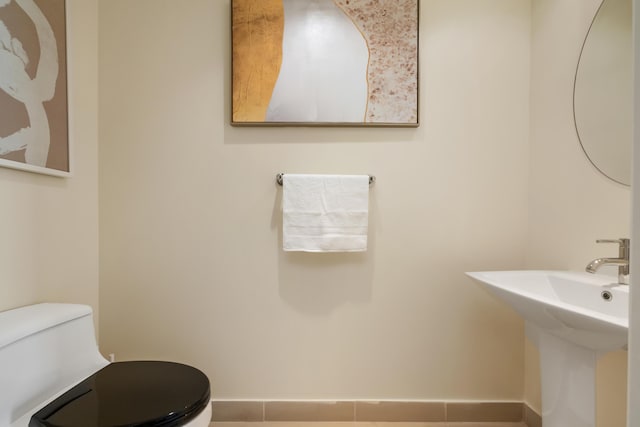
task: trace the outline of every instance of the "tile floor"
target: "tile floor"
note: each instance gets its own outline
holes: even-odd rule
[[[403,422],[212,422],[209,427],[528,427],[523,423],[512,423],[508,422],[488,423],[479,423],[471,422],[463,423],[451,422],[447,423],[443,422],[429,423],[415,422],[411,423]]]

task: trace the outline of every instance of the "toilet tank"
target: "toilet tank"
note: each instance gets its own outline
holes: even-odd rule
[[[31,414],[48,402],[55,396],[108,364],[107,360],[99,353],[96,342],[91,307],[83,305],[44,303],[0,312],[0,426],[11,426],[20,418],[29,418]]]

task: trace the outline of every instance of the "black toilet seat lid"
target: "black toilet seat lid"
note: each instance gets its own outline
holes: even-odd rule
[[[173,362],[135,361],[113,363],[103,368],[68,391],[32,416],[29,427],[172,427],[181,426],[197,416],[210,402],[210,384],[205,374],[193,367]]]

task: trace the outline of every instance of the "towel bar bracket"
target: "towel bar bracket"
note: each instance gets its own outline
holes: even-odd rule
[[[276,176],[276,180],[277,184],[281,186],[283,185],[283,181],[284,173],[278,173]],[[372,175],[369,175],[369,184],[370,186],[374,184],[376,181],[376,177]]]

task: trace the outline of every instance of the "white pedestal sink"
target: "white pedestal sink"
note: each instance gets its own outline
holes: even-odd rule
[[[491,292],[506,302],[526,320],[526,332],[540,351],[542,383],[542,415],[544,427],[595,427],[595,377],[596,361],[599,354],[626,347],[628,340],[628,286],[616,284],[613,277],[574,272],[544,271],[499,271],[466,273]]]

